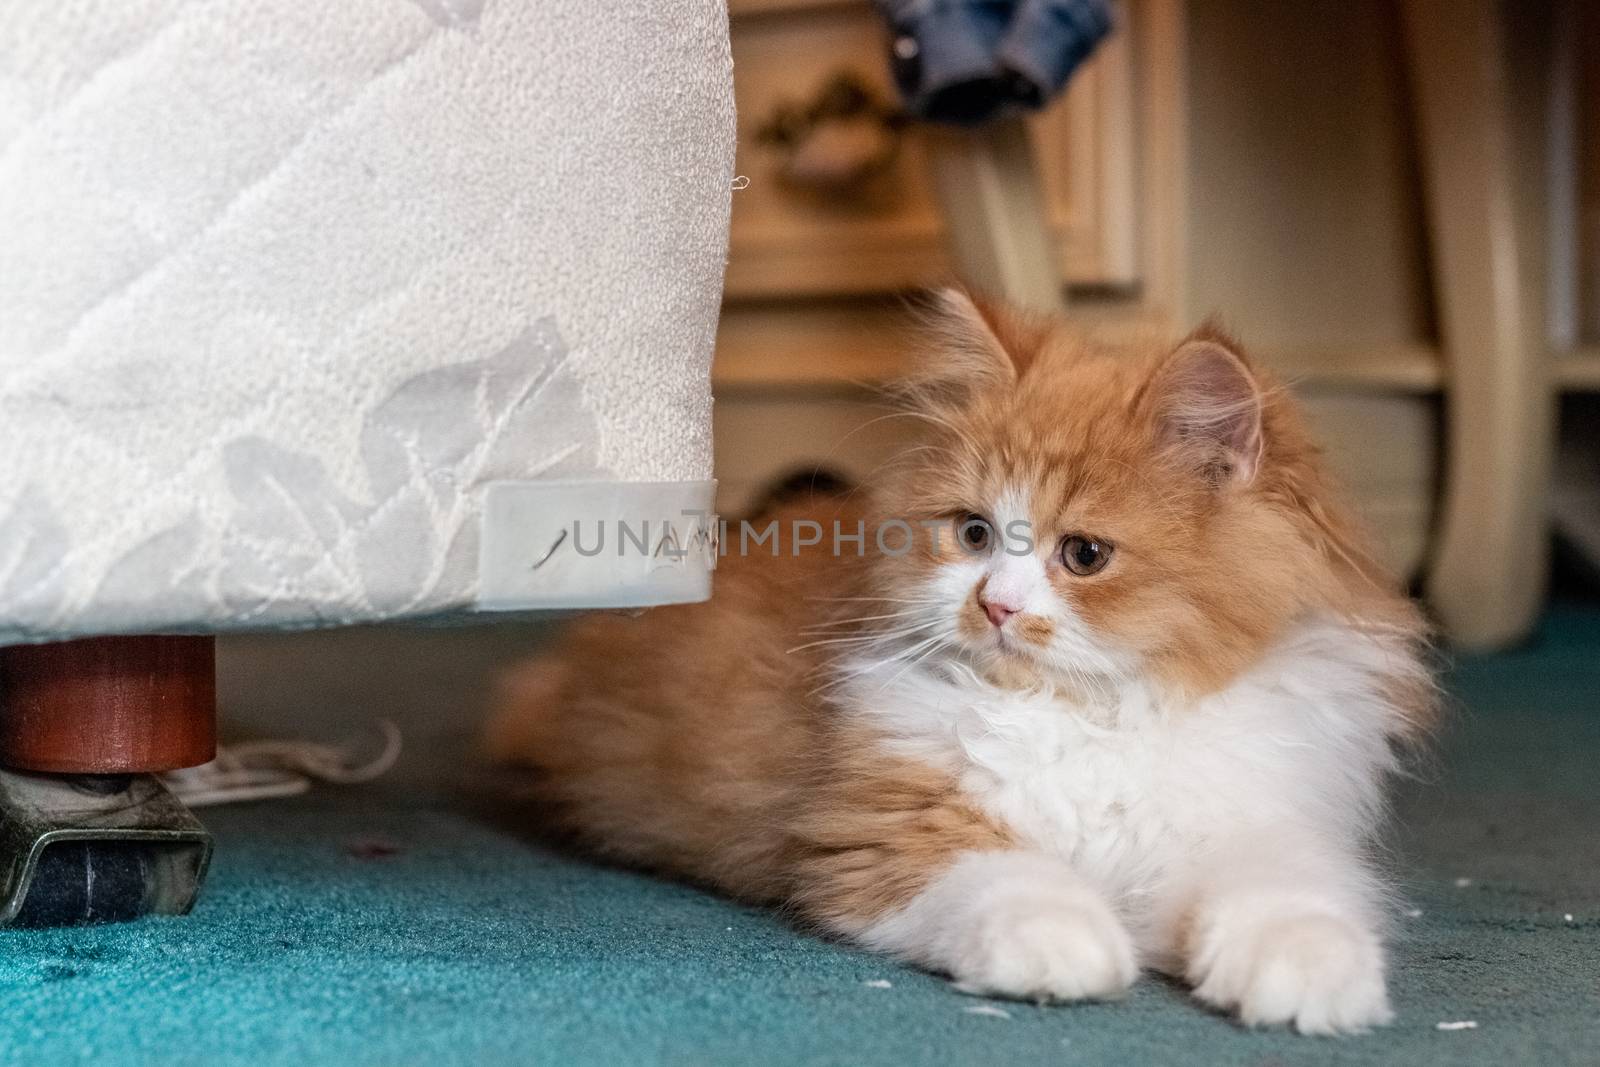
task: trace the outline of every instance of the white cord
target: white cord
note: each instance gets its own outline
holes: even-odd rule
[[[215,760],[200,766],[163,773],[163,782],[189,806],[194,807],[291,796],[307,792],[315,781],[343,785],[372,781],[392,768],[401,753],[401,732],[393,722],[380,719],[377,724],[384,737],[384,747],[376,757],[365,763],[354,763],[347,750],[309,741],[255,741],[219,747]]]

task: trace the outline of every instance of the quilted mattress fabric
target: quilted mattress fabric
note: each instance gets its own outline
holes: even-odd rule
[[[655,0],[641,5],[549,0],[76,0],[19,5],[0,21],[0,642],[111,632],[323,625],[470,609],[479,602],[478,543],[486,485],[559,479],[698,483],[710,477],[709,366],[725,255],[734,132],[726,16],[721,0]]]

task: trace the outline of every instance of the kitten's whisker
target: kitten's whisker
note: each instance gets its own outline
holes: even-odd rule
[[[926,410],[909,410],[882,416],[879,420],[898,417],[919,419],[945,430],[974,452],[980,455],[986,452],[972,436],[949,420]]]
[[[823,628],[836,628],[863,622],[914,617],[918,612],[908,610],[884,614],[863,616],[828,621],[816,624],[801,631],[803,634],[807,630],[819,630]]]
[[[785,650],[784,654],[788,655],[814,648],[833,646],[852,645],[863,647],[853,649],[849,648],[839,649],[846,652],[859,652],[875,643],[880,643],[885,639],[879,635],[871,637],[846,637],[821,640],[798,645]],[[896,637],[907,636],[914,636],[915,632],[907,632],[903,634],[891,635]]]
[[[902,467],[910,468],[922,453],[931,452],[948,455],[948,450],[944,445],[926,444],[902,450],[869,471],[864,480],[870,482],[876,479],[879,474],[885,471],[900,472]]]
[[[932,638],[917,642],[909,647],[896,650],[890,655],[870,659],[851,669],[846,669],[836,663],[827,665],[827,669],[836,673],[838,677],[833,684],[850,680],[894,664],[915,653],[931,641],[940,639],[938,634]],[[852,655],[864,655],[865,649],[849,650]],[[885,639],[886,644],[894,639]]]
[[[923,646],[932,643],[925,651],[911,659],[891,678],[880,687],[880,691],[892,685],[902,676],[939,650],[947,641],[949,637],[945,634],[938,634],[928,642],[923,642]]]
[[[875,632],[866,634],[832,637],[806,643],[786,650],[785,655],[806,649],[828,645],[885,643],[901,638],[912,636],[936,626],[942,625],[942,620],[931,620],[916,625],[889,631]]]
[[[931,597],[898,597],[876,596],[850,596],[834,597],[812,596],[804,598],[811,601],[826,602],[843,602],[858,601],[881,602],[915,604],[934,604],[940,602],[939,598]]]

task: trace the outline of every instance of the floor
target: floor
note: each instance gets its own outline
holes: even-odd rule
[[[1526,650],[1458,663],[1449,681],[1460,707],[1428,767],[1407,787],[1396,851],[1408,898],[1393,968],[1397,1023],[1369,1037],[1334,1041],[1246,1031],[1190,1005],[1177,988],[1148,979],[1120,1004],[1061,1008],[991,1002],[958,995],[936,979],[794,933],[769,916],[687,889],[552,853],[516,830],[488,780],[464,756],[490,669],[541,640],[542,627],[354,631],[228,640],[221,655],[225,720],[237,734],[339,738],[382,715],[401,723],[410,748],[384,782],[203,813],[219,842],[211,881],[193,916],[90,929],[0,932],[0,1061],[23,1063],[249,1063],[870,1064],[1035,1062],[1240,1064],[1413,1063],[1562,1065],[1600,1063],[1600,605],[1554,610]]]

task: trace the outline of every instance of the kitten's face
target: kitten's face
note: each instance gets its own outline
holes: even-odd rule
[[[1113,357],[1048,334],[989,337],[1012,363],[950,392],[928,408],[937,447],[888,494],[891,505],[925,524],[943,523],[936,538],[924,533],[913,553],[883,565],[888,592],[927,627],[918,636],[944,635],[929,655],[955,656],[1000,681],[1044,681],[1090,688],[1154,672],[1191,689],[1218,686],[1256,652],[1303,603],[1296,577],[1311,575],[1307,546],[1283,508],[1273,452],[1263,440],[1262,394],[1244,363],[1215,340],[1195,341],[1171,350]]]

